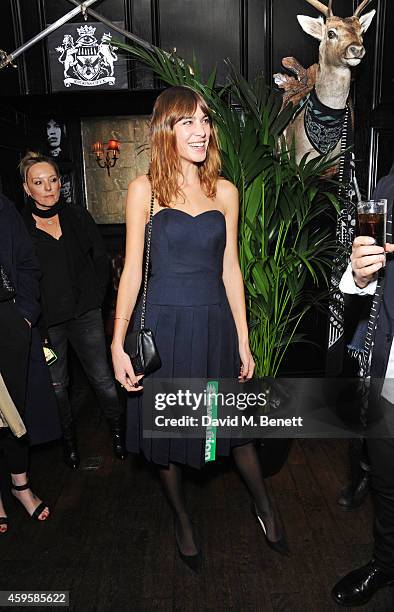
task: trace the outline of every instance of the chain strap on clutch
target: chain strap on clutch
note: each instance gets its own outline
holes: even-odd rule
[[[124,346],[125,352],[129,355],[135,374],[142,374],[147,375],[160,368],[162,364],[152,330],[146,329],[145,324],[146,305],[151,243],[152,227],[153,221],[154,193],[152,189],[150,212],[150,217],[148,227],[148,233],[146,245],[146,253],[144,274],[142,304],[140,325],[140,329],[131,333],[126,336]]]

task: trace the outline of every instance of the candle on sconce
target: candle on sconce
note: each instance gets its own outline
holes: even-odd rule
[[[103,143],[100,141],[96,141],[98,142],[93,143],[92,148],[92,152],[96,153],[98,155],[102,154],[104,151]]]
[[[110,139],[108,142],[107,149],[108,151],[112,151],[119,152],[119,141],[115,139]]]

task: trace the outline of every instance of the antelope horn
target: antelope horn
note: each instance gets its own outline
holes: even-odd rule
[[[355,17],[359,17],[363,11],[370,2],[372,0],[363,0],[359,6],[357,8],[354,14]]]
[[[332,12],[332,0],[329,0],[329,6],[327,6],[318,0],[306,0],[307,2],[313,6],[326,17],[331,17],[333,13]]]

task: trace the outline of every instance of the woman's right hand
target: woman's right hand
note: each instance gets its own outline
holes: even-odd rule
[[[368,236],[360,236],[354,239],[352,249],[351,262],[354,279],[357,286],[362,289],[375,279],[376,272],[385,265],[385,253],[384,248],[380,246],[376,246],[373,238]]]
[[[116,379],[127,392],[134,392],[143,390],[143,386],[139,384],[140,379],[143,378],[143,374],[137,375],[134,372],[130,358],[125,352],[122,347],[117,348],[111,346],[112,360]]]

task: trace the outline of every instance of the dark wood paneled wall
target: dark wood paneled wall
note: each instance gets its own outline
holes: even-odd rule
[[[363,179],[368,185],[369,194],[371,194],[379,178],[388,173],[394,160],[394,72],[392,63],[394,55],[394,13],[392,0],[379,0],[377,18],[373,31],[374,48],[373,59],[365,65],[359,87],[357,126],[358,150],[361,154],[365,154],[366,162],[362,165]]]
[[[11,107],[6,104],[0,104],[0,191],[12,200],[22,206],[23,196],[18,171],[18,165],[23,151],[26,145],[26,117],[21,113],[16,111]]]
[[[317,12],[303,0],[102,0],[92,8],[113,21],[123,21],[126,27],[142,38],[169,50],[175,49],[189,61],[195,51],[205,75],[217,64],[219,81],[225,82],[226,69],[223,59],[228,57],[249,80],[262,70],[269,76],[280,69],[281,57],[294,54],[306,67],[317,60],[318,42],[304,34],[295,18],[299,13],[317,16]],[[130,61],[130,92],[78,92],[52,95],[46,45],[42,41],[17,60],[18,70],[9,68],[0,72],[1,99],[20,114],[14,128],[21,135],[21,116],[25,115],[29,118],[25,125],[34,132],[34,119],[55,113],[76,118],[85,115],[105,115],[129,113],[149,113],[159,84],[147,70]],[[393,40],[394,16],[390,0],[375,0],[370,6],[378,9],[377,17],[365,37],[367,56],[355,72],[354,96],[356,107],[356,149],[360,182],[365,192],[372,189],[380,176],[387,172],[393,160],[394,130],[394,86],[391,64],[394,48]],[[0,45],[9,51],[27,40],[74,7],[68,0],[1,0]],[[334,10],[340,16],[350,15],[360,0],[334,0]],[[0,134],[0,147],[7,147],[5,136]],[[9,113],[5,112],[5,125],[9,125]],[[28,129],[24,136],[29,140]],[[13,143],[14,151],[20,149]]]

